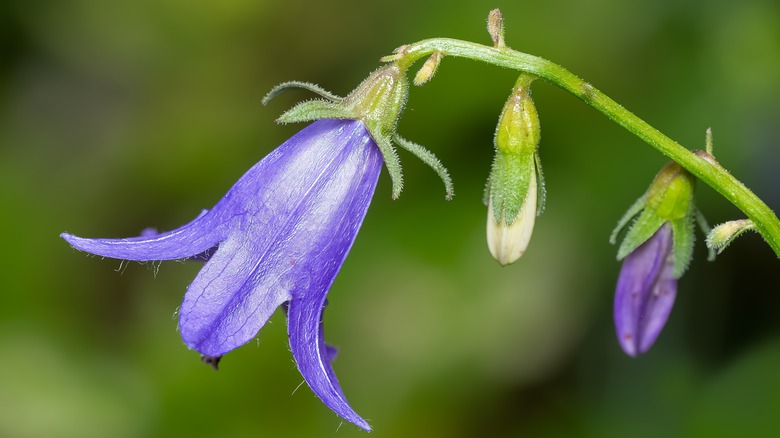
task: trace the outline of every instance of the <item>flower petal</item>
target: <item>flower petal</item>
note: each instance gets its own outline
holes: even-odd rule
[[[199,216],[189,223],[177,229],[159,234],[150,229],[144,230],[139,237],[112,239],[95,239],[83,238],[62,232],[61,237],[78,250],[101,256],[119,259],[139,261],[168,260],[179,259],[197,256],[210,250],[222,239],[226,228],[214,226],[214,213],[203,210]]]
[[[667,321],[675,300],[677,289],[677,281],[674,277],[674,259],[672,249],[672,227],[666,222],[653,236],[634,250],[625,258],[617,284],[614,305],[614,316],[617,334],[622,349],[630,356],[636,356],[644,353],[652,346]]]
[[[258,267],[263,259],[264,254],[256,251],[251,239],[243,239],[239,236],[234,236],[221,244],[201,270],[193,282],[188,286],[184,301],[180,309],[180,319],[179,326],[182,338],[188,347],[210,357],[221,356],[252,339],[280,304],[290,299],[290,293],[278,282],[280,277]]]
[[[340,416],[368,432],[372,429],[367,422],[356,413],[348,403],[339,384],[330,362],[333,354],[333,348],[325,344],[322,320],[324,307],[317,308],[315,302],[300,300],[292,300],[289,306],[289,335],[291,348],[297,365],[306,382],[317,396],[330,408]]]
[[[300,258],[295,267],[306,281],[297,281],[291,291],[293,297],[289,304],[288,315],[288,330],[292,352],[301,374],[317,396],[340,416],[367,431],[371,427],[351,409],[345,398],[330,364],[335,351],[324,343],[322,324],[322,314],[327,292],[334,280],[354,240],[365,215],[374,191],[382,161],[377,148],[367,133],[364,145],[354,144],[348,147],[349,153],[331,180],[335,183],[323,187],[317,206],[312,206],[310,215],[301,218],[302,228],[309,230],[309,241],[301,241],[300,245],[306,245],[308,256]]]
[[[282,302],[291,300],[294,291],[305,291],[310,288],[319,289],[323,298],[338,271],[362,221],[374,190],[381,164],[379,152],[362,123],[357,121],[323,120],[314,123],[291,138],[247,172],[213,210],[233,211],[233,219],[228,236],[188,288],[180,312],[180,332],[188,346],[207,356],[219,356],[249,341]],[[340,245],[332,252],[328,252],[334,241],[332,233],[341,232]],[[339,229],[339,223],[349,223],[350,230]]]

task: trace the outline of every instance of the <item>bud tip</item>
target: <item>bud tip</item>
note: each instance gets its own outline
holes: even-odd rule
[[[490,11],[487,22],[487,29],[496,48],[501,48],[505,47],[504,36],[503,19],[500,10],[497,8]]]

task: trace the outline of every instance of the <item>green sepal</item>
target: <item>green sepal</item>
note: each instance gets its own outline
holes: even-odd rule
[[[700,229],[705,236],[707,236],[705,240],[706,245],[708,248],[708,261],[715,261],[716,255],[723,251],[721,248],[718,252],[714,247],[711,246],[709,238],[712,229],[709,224],[702,212],[697,208],[696,211],[696,221]]]
[[[375,141],[381,152],[392,183],[392,198],[397,200],[403,188],[402,170],[399,158],[393,144],[392,140],[395,135],[398,119],[404,108],[408,94],[408,81],[405,74],[405,70],[395,64],[391,64],[379,68],[370,74],[361,84],[338,104],[353,118],[362,121]]]
[[[689,213],[683,217],[673,221],[669,221],[657,214],[653,209],[645,208],[631,227],[622,242],[616,258],[620,261],[653,236],[665,223],[669,223],[672,228],[674,271],[674,278],[680,278],[688,267],[693,255],[693,245],[695,240],[694,227],[694,216],[695,208],[691,205]],[[617,234],[635,214],[631,214],[638,208],[642,209],[643,196],[632,206],[617,227],[610,240],[614,242]]]
[[[630,228],[623,240],[618,251],[617,260],[620,261],[651,237],[666,221],[657,214],[651,208],[645,208]]]
[[[410,152],[434,170],[442,181],[445,187],[445,199],[451,200],[454,195],[454,189],[452,180],[446,168],[436,156],[432,152],[420,145],[405,139],[396,134],[393,139],[400,147]]]
[[[322,119],[350,119],[354,118],[350,112],[338,104],[331,102],[317,99],[299,103],[284,113],[277,119],[277,123],[286,124],[300,122],[307,122]]]
[[[537,208],[536,215],[540,216],[544,210],[546,205],[546,187],[540,159],[538,152],[534,153],[534,161],[536,170],[537,186]]]
[[[696,207],[691,203],[689,214],[682,218],[671,221],[673,237],[674,277],[679,279],[687,269],[693,256],[693,250],[695,238],[694,228],[695,214]]]
[[[535,177],[535,151],[531,149],[520,152],[510,152],[496,151],[488,183],[488,198],[492,204],[494,217],[496,222],[511,225],[518,216],[525,201],[530,183],[530,178]]]
[[[340,102],[343,98],[332,93],[313,83],[297,81],[289,81],[277,85],[271,89],[261,101],[262,105],[267,105],[271,100],[280,94],[293,89],[302,89],[310,91],[332,102]]]
[[[392,199],[398,199],[403,188],[403,182],[402,169],[398,155],[392,143],[391,137],[384,135],[373,135],[373,137],[382,154],[385,166],[391,178],[392,190]]]
[[[628,210],[624,214],[618,222],[611,235],[610,234],[609,242],[614,245],[616,243],[618,234],[627,226],[629,222],[641,212],[647,206],[647,197],[644,193],[640,198],[636,200]]]

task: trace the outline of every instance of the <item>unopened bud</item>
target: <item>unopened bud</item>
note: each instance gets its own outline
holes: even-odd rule
[[[706,241],[708,248],[716,250],[720,254],[732,242],[746,231],[751,230],[755,230],[755,224],[750,219],[741,219],[727,222],[714,227],[707,236]]]
[[[495,145],[496,151],[486,191],[486,202],[488,206],[487,237],[489,250],[495,259],[502,265],[513,263],[524,253],[529,243],[537,213],[538,193],[543,184],[540,180],[541,175],[537,171],[538,162],[537,149],[540,136],[539,118],[530,93],[529,87],[534,78],[524,74],[518,80],[502,112],[495,135]]]
[[[436,73],[442,59],[444,55],[440,52],[437,51],[432,53],[430,57],[426,61],[416,75],[413,81],[414,85],[419,86],[423,85],[431,79]]]
[[[500,10],[496,8],[490,11],[487,22],[487,29],[496,48],[501,48],[505,46],[503,20]]]

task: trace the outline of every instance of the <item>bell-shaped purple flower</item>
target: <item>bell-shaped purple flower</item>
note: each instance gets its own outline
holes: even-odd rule
[[[362,121],[321,119],[303,129],[251,168],[210,211],[205,211],[192,222],[172,231],[123,239],[86,239],[67,234],[61,236],[74,247],[92,254],[124,260],[149,261],[194,258],[209,259],[187,289],[180,311],[179,329],[185,344],[215,362],[219,357],[251,340],[279,305],[286,304],[290,345],[294,359],[302,375],[317,396],[338,415],[366,430],[371,428],[348,404],[329,362],[335,351],[324,343],[322,321],[327,293],[353,243],[371,201],[383,162],[379,148]]]
[[[677,291],[677,279],[674,274],[673,232],[671,224],[666,222],[652,236],[625,257],[617,284],[614,305],[614,319],[619,342],[625,353],[633,357],[644,353],[652,346],[666,323],[674,303]]]

